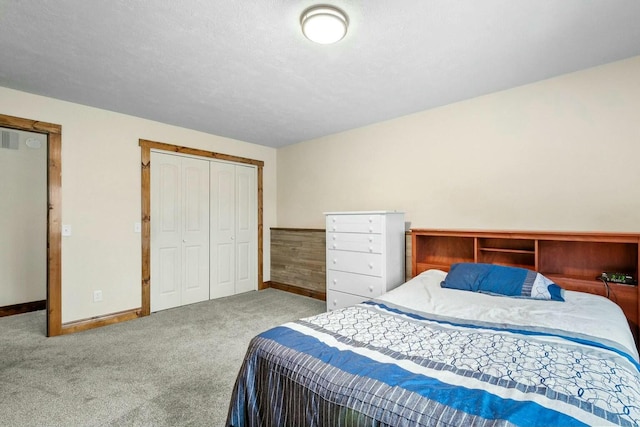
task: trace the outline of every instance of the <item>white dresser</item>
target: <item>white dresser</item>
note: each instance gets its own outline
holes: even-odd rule
[[[405,234],[404,213],[383,211],[368,211],[366,212],[326,212],[326,245],[327,310],[331,310],[348,306],[376,297],[405,282]]]

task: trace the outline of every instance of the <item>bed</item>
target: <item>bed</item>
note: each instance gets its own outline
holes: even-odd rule
[[[611,425],[636,426],[640,424],[640,367],[637,350],[623,312],[616,304],[603,297],[579,292],[562,291],[563,301],[520,298],[441,287],[449,274],[439,270],[428,270],[381,297],[353,306],[285,324],[262,333],[251,341],[233,391],[227,422],[227,426],[465,426],[469,425],[498,426]]]

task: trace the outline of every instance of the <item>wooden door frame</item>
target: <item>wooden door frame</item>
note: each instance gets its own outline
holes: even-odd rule
[[[151,246],[150,242],[151,202],[151,187],[150,183],[151,173],[151,162],[150,157],[151,149],[163,151],[190,155],[256,166],[257,170],[257,251],[257,273],[258,289],[266,288],[263,281],[263,169],[264,165],[263,161],[191,148],[147,140],[139,139],[139,145],[141,149],[141,213],[142,231],[141,242],[142,260],[141,283],[141,316],[150,316],[150,289],[151,283],[150,272],[150,258]]]
[[[0,114],[0,127],[43,134],[47,136],[47,204],[48,208],[47,221],[47,266],[46,335],[50,337],[62,334],[61,291],[61,174],[62,170],[61,161],[61,125],[49,123]]]

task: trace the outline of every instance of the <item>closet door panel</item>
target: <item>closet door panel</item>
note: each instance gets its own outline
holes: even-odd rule
[[[216,268],[211,271],[210,284],[210,298],[216,298],[235,294],[235,187],[235,168],[234,164],[212,161],[210,167],[210,187],[211,191],[210,202],[211,244],[210,265]]]
[[[183,262],[184,266],[183,270],[182,291],[182,304],[188,304],[207,300],[209,299],[208,250],[204,250],[201,245],[192,246],[186,245],[183,248]]]
[[[209,299],[209,169],[209,161],[184,157],[182,161],[182,168],[183,178],[182,182],[183,208],[182,221],[183,227],[182,231],[183,259],[182,304],[188,304]]]
[[[234,270],[233,266],[234,262],[234,249],[232,244],[228,243],[229,244],[219,244],[216,248],[217,252],[215,268],[212,277],[216,284],[217,293],[215,297],[225,296],[234,294]]]
[[[243,168],[238,166],[236,167],[237,173],[236,203],[237,219],[237,231],[244,233],[251,232],[253,227],[252,226],[251,216],[252,212],[250,211],[253,194],[252,193],[252,173],[254,170],[250,168]]]
[[[236,246],[236,293],[246,292],[255,289],[249,282],[251,276],[250,261],[250,245],[246,243],[238,243]]]
[[[151,151],[151,312],[209,299],[209,161]]]
[[[256,269],[257,261],[257,243],[256,239],[257,233],[257,212],[256,169],[252,167],[236,166],[236,202],[235,206],[237,222],[236,231],[236,293],[246,292],[257,289],[257,273]]]
[[[179,197],[180,185],[180,163],[175,164],[164,163],[159,165],[158,171],[159,191],[155,200],[157,209],[160,215],[158,219],[159,223],[159,230],[162,234],[157,236],[160,238],[169,239],[177,243],[180,231],[179,222],[180,224],[180,201]]]
[[[198,233],[204,230],[209,231],[208,221],[209,203],[208,162],[188,159],[188,163],[184,170],[183,190],[185,211],[184,219],[185,233],[194,232]]]
[[[151,295],[151,312],[179,306],[181,302],[180,290],[181,286],[181,249],[181,204],[180,200],[181,178],[181,167],[180,158],[152,152],[151,157],[152,166],[151,183],[151,210],[152,214],[151,229],[151,276],[152,280]]]
[[[166,247],[164,248],[158,248],[158,255],[154,286],[154,294],[152,309],[155,311],[175,307],[180,305],[180,299],[181,267],[179,249],[174,247]]]
[[[234,165],[225,165],[215,164],[218,169],[216,178],[217,182],[217,193],[216,195],[218,199],[216,203],[217,233],[224,233],[226,237],[230,238],[233,234],[235,225],[235,208],[234,203],[235,197],[234,193],[235,189]]]

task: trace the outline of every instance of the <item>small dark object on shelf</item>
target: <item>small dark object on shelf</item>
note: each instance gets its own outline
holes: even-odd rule
[[[631,285],[637,285],[637,281],[632,275],[623,273],[609,272],[604,272],[599,276],[595,279],[601,280],[605,282],[611,283]]]

